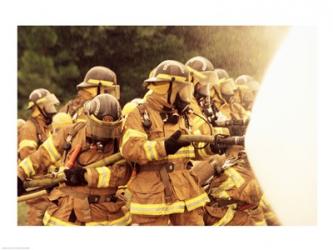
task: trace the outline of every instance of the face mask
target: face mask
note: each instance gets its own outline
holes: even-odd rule
[[[177,124],[179,120],[179,116],[180,117],[177,111],[177,110],[170,109],[168,108],[164,108],[164,109],[160,114],[162,119],[164,123]]]
[[[177,94],[176,99],[174,105],[180,115],[182,115],[186,113],[188,111],[189,107],[189,102],[184,101],[181,99],[179,94]]]

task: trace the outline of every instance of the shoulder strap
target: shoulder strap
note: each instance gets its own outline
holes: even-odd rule
[[[65,140],[64,150],[67,151],[69,151],[71,147],[72,142],[74,138],[77,134],[86,124],[85,122],[78,122],[71,128],[67,134],[67,136]]]
[[[41,129],[38,123],[35,118],[30,118],[29,120],[33,123],[35,127],[37,132],[37,136],[38,142],[37,141],[38,147],[42,142],[42,136]]]
[[[65,141],[63,148],[64,150],[62,158],[62,163],[66,163],[65,162],[67,155],[70,150],[72,146],[72,142],[74,138],[77,134],[86,124],[85,122],[78,122],[71,128],[67,134],[67,138],[66,136]]]
[[[149,114],[149,112],[147,110],[147,109],[143,103],[139,104],[138,103],[137,107],[141,116],[142,124],[142,125],[144,128],[147,133],[151,128],[152,124]]]

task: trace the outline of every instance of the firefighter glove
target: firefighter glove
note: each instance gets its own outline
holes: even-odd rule
[[[190,145],[190,143],[186,142],[179,142],[178,139],[181,135],[181,131],[179,130],[176,131],[176,132],[172,134],[169,138],[166,139],[164,145],[165,143],[165,148],[167,155],[174,154],[181,148]]]
[[[24,187],[23,181],[18,177],[17,180],[18,187],[17,192],[18,192],[18,196],[21,196],[22,194],[26,193],[26,191]]]
[[[68,169],[64,170],[64,171],[66,178],[66,184],[70,186],[78,186],[87,185],[84,175],[86,171],[87,170],[81,167],[76,167],[74,168]]]

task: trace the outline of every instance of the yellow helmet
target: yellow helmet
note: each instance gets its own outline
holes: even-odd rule
[[[113,95],[109,94],[100,94],[95,97],[91,100],[86,102],[84,105],[84,112],[87,117],[87,125],[86,130],[87,136],[91,138],[96,140],[105,141],[118,138],[121,136],[121,132],[123,120],[121,113],[121,108],[119,103],[117,99]]]
[[[131,101],[125,104],[122,110],[122,115],[125,116],[126,116],[136,108],[138,104],[143,103],[144,100],[140,98],[136,98]]]
[[[168,94],[167,98],[167,102],[172,105],[175,102],[177,94],[179,94],[180,98],[185,101],[189,103],[191,100],[193,93],[193,89],[192,85],[189,80],[189,72],[183,64],[177,61],[171,60],[165,60],[158,65],[155,69],[151,71],[150,77],[144,81],[144,86],[153,92],[157,93],[161,95]]]
[[[201,56],[196,56],[187,61],[185,65],[189,71],[191,76],[191,82],[194,84],[195,88],[195,95],[197,95],[207,97],[209,96],[209,91],[212,85],[216,83],[218,80],[218,76],[216,72],[214,71],[214,67],[212,63],[206,58]]]
[[[118,99],[119,101],[120,97],[120,88],[118,84],[117,83],[117,77],[115,73],[110,69],[106,67],[102,66],[95,66],[90,69],[86,74],[84,79],[83,82],[77,85],[77,89],[90,88],[96,88],[96,95],[101,94],[101,88],[103,88],[103,93],[108,93],[112,95]]]
[[[52,129],[56,129],[60,128],[73,124],[72,118],[71,118],[70,114],[62,112],[60,112],[53,116],[52,121]]]

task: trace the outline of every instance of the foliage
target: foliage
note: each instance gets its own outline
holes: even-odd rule
[[[27,114],[24,109],[31,91],[41,87],[48,89],[56,94],[61,102],[65,102],[75,94],[76,90],[75,86],[83,80],[85,74],[92,66],[101,65],[109,67],[115,71],[118,77],[118,81],[121,86],[122,104],[136,97],[141,97],[145,91],[142,86],[142,82],[148,75],[151,69],[163,60],[168,59],[173,59],[185,62],[190,58],[197,55],[205,56],[212,61],[215,67],[225,68],[233,77],[243,74],[250,74],[260,80],[263,75],[269,61],[286,31],[287,27],[250,26],[131,26],[18,26],[18,108],[20,117],[27,118]]]

